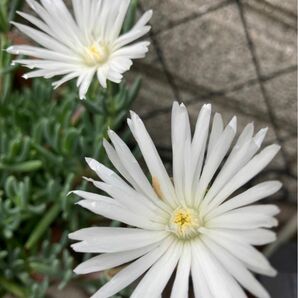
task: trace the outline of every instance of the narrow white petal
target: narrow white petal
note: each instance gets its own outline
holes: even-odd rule
[[[80,99],[85,99],[85,96],[89,88],[93,78],[96,70],[94,69],[90,69],[86,74],[81,84],[80,83],[79,92]]]
[[[248,290],[258,298],[268,298],[270,297],[266,290],[263,287],[255,278],[238,259],[234,257],[227,251],[223,248],[218,245],[213,241],[207,238],[208,237],[203,237],[202,239],[207,247],[209,248],[217,259],[225,268],[242,286]]]
[[[118,14],[116,19],[113,25],[113,28],[111,28],[111,32],[109,33],[110,37],[111,41],[112,40],[116,39],[119,35],[128,9],[129,8],[130,0],[123,0],[120,2]]]
[[[61,62],[53,60],[49,60],[29,59],[18,59],[13,62],[18,63],[23,65],[31,69],[35,68],[39,68],[49,70],[48,74],[51,71],[55,71],[58,73],[65,74],[71,71],[76,71],[80,70],[80,73],[85,73],[86,69],[82,69],[82,68],[79,64],[67,62]]]
[[[221,114],[217,113],[215,113],[213,120],[212,127],[209,139],[207,153],[207,159],[212,151],[213,151],[215,145],[218,140],[223,132],[224,126]]]
[[[205,237],[209,238],[224,248],[241,261],[244,263],[247,268],[257,273],[269,276],[276,276],[276,270],[270,265],[268,261],[260,252],[250,245],[243,242],[237,241],[231,241],[231,239],[225,238],[219,238],[215,236],[211,233],[205,233]]]
[[[108,133],[111,140],[112,141],[119,158],[120,158],[121,162],[135,182],[136,187],[137,185],[137,190],[145,195],[148,195],[153,198],[158,199],[153,189],[144,173],[138,163],[136,159],[133,155],[128,147],[119,137],[116,133],[110,130]]]
[[[153,11],[151,10],[149,10],[145,12],[142,16],[137,22],[134,26],[133,29],[139,29],[143,27],[148,23],[151,18],[153,14]]]
[[[80,41],[77,37],[77,28],[70,14],[66,8],[64,3],[60,0],[55,1],[54,3],[47,1],[42,1],[43,6],[37,2],[30,0],[32,1],[27,1],[35,11],[44,23],[42,27],[38,26],[43,22],[38,22],[37,27],[42,29],[46,27],[48,29],[44,31],[60,43],[67,46],[71,48],[75,48],[81,45]],[[58,4],[58,8],[57,10],[56,4]],[[63,27],[63,30],[60,28]],[[35,23],[36,26],[36,20]]]
[[[127,57],[123,56],[117,56],[111,58],[109,64],[110,64],[110,68],[115,72],[117,72],[121,74],[127,71],[131,68],[132,64],[133,64],[131,59]]]
[[[271,205],[267,204],[262,205],[258,204],[258,205],[247,206],[240,208],[232,210],[226,213],[227,214],[236,214],[241,215],[245,217],[248,214],[261,214],[272,217],[276,215],[280,212],[280,209],[275,205]]]
[[[192,166],[191,173],[189,179],[191,180],[192,186],[193,191],[195,191],[196,184],[199,180],[201,173],[202,166],[204,158],[208,135],[210,121],[211,113],[211,105],[207,104],[202,107],[198,117],[194,134],[191,147],[191,162]]]
[[[262,170],[266,167],[278,152],[281,146],[275,145],[270,145],[264,149],[246,164],[225,186],[220,192],[212,201],[208,206],[208,211],[209,211],[220,205],[230,195],[236,190],[246,183],[255,176]]]
[[[101,66],[97,71],[97,77],[99,82],[103,88],[107,88],[107,82],[108,68],[109,70],[108,66]]]
[[[238,213],[233,213],[229,212],[224,214],[217,217],[211,219],[206,222],[206,227],[211,228],[219,228],[238,229],[242,229],[246,230],[249,229],[253,229],[262,227],[267,228],[275,227],[278,225],[278,221],[274,218],[265,214],[260,213],[254,214],[256,213],[244,213],[246,214]]]
[[[252,123],[248,123],[241,133],[235,145],[235,149],[239,148],[243,145],[253,137],[254,129],[254,124]]]
[[[79,76],[79,73],[77,72],[74,72],[70,73],[62,77],[63,78],[57,81],[53,82],[53,85],[55,89],[59,87],[66,82],[75,78]]]
[[[134,44],[120,48],[120,49],[115,51],[112,55],[112,58],[117,57],[126,57],[130,59],[136,59],[143,58],[148,51],[148,47],[150,44],[151,43],[147,41],[143,41],[143,42],[134,43]]]
[[[124,166],[121,161],[116,151],[112,145],[108,142],[105,139],[103,142],[103,145],[108,156],[113,165],[118,171],[129,183],[135,187],[135,182],[134,180]]]
[[[221,228],[209,230],[201,227],[200,232],[204,231],[206,233],[211,233],[217,237],[225,237],[233,240],[234,241],[236,240],[244,242],[248,244],[255,245],[265,245],[272,242],[276,240],[276,234],[272,231],[265,229],[240,230],[234,229],[221,229]]]
[[[71,54],[70,50],[65,46],[54,39],[48,35],[30,27],[25,25],[13,22],[12,22],[18,29],[29,37],[33,40],[38,43],[44,47],[54,51],[60,52],[66,54]]]
[[[130,31],[124,34],[117,39],[116,40],[114,43],[114,50],[118,49],[126,45],[139,38],[143,36],[149,32],[151,28],[150,26],[143,26],[145,27],[133,29]]]
[[[174,283],[171,294],[171,298],[188,298],[189,288],[189,279],[191,264],[192,255],[191,254],[191,248],[189,244],[185,242],[181,256],[177,269],[176,275]]]
[[[133,282],[152,266],[169,248],[172,242],[170,239],[166,239],[161,245],[145,255],[136,261],[129,265],[118,273],[107,283],[94,294],[91,298],[107,298],[112,296]]]
[[[146,298],[159,297],[171,276],[176,266],[181,253],[182,244],[176,241],[167,251],[151,268],[142,279],[132,294],[130,298],[140,298],[138,297]]]
[[[202,263],[202,258],[199,257],[199,253],[194,245],[192,245],[192,256],[191,273],[193,285],[194,293],[196,298],[215,298],[212,294],[208,285],[207,277],[204,271]]]
[[[123,75],[115,71],[111,68],[109,68],[108,75],[107,74],[107,79],[115,83],[120,83],[123,77]]]
[[[262,145],[263,141],[264,140],[266,135],[268,131],[268,128],[264,128],[262,129],[255,135],[254,140],[259,147]]]
[[[148,220],[150,219],[156,222],[160,220],[163,221],[164,213],[161,209],[157,207],[149,200],[140,193],[137,192],[131,188],[125,187],[127,188],[122,188],[114,185],[114,186],[104,183],[96,181],[93,181],[93,184],[100,189],[107,193],[116,200],[120,202],[122,205],[127,207],[130,211],[139,215],[140,216],[144,217],[144,220]]]
[[[156,230],[160,230],[160,224],[156,224],[141,216],[133,212],[128,210],[126,206],[121,206],[114,200],[110,199],[109,201],[105,200],[82,200],[79,202],[77,204],[95,213],[113,220],[119,221],[129,225],[141,228]]]
[[[100,163],[94,159],[90,158],[85,158],[90,168],[94,171],[95,171],[99,178],[103,180],[105,182],[109,184],[124,188],[128,186],[127,185],[115,172],[111,170],[101,163]]]
[[[237,172],[243,165],[245,165],[250,157],[248,154],[252,140],[248,140],[248,141],[238,148],[233,150],[224,164],[222,168],[218,174],[208,192],[204,198],[204,205],[207,205],[223,187]]]
[[[74,271],[77,274],[85,274],[94,272],[101,271],[116,267],[129,262],[138,258],[144,255],[155,248],[158,244],[154,244],[141,248],[127,251],[123,251],[115,253],[110,253],[102,254],[98,256],[92,258],[82,263],[75,268]]]
[[[39,19],[35,17],[23,12],[17,11],[18,14],[31,23],[43,31],[48,34],[53,35],[53,31],[43,22]]]
[[[279,190],[282,185],[279,181],[267,181],[252,187],[246,191],[228,200],[221,205],[217,208],[211,211],[207,216],[208,220],[212,218],[225,213],[231,210],[247,205],[254,203],[267,197],[273,194]]]
[[[78,36],[78,28],[66,6],[62,0],[53,1],[45,0],[41,0],[44,7],[40,6],[35,1],[35,8],[40,17],[44,20],[51,29],[54,34],[53,36],[61,42],[73,48],[82,45]],[[60,29],[63,27],[63,30]]]
[[[208,186],[215,173],[228,151],[236,133],[236,118],[234,117],[227,126],[214,146],[208,157],[204,166],[203,171],[198,184],[195,194],[196,205],[197,206],[202,200],[202,207],[204,204],[203,196],[204,196]]]
[[[177,201],[175,191],[172,183],[161,160],[156,148],[143,123],[139,117],[135,113],[131,113],[131,120],[130,127],[133,134],[139,146],[147,165],[152,177],[154,177],[159,182],[162,193],[164,197],[163,197],[169,204],[174,205],[174,202]]]
[[[126,228],[97,227],[89,228],[82,229],[73,233],[69,234],[69,239],[80,240],[82,241],[72,245],[73,249],[78,252],[101,253],[110,253],[130,250],[144,247],[161,241],[167,236],[167,232],[149,231],[138,229]]]
[[[185,173],[185,159],[190,157],[185,155],[185,148],[187,145],[190,146],[190,129],[189,118],[188,113],[184,105],[179,106],[178,102],[174,102],[172,109],[172,141],[173,163],[173,178],[176,192],[178,197],[184,199],[184,193],[186,180]]]
[[[241,288],[230,274],[226,270],[217,260],[212,254],[208,248],[200,241],[194,241],[193,246],[201,260],[202,269],[206,277],[207,282],[211,293],[212,293],[212,297],[217,298],[232,298],[236,297],[242,298],[246,298],[245,294]]]
[[[138,187],[135,181],[127,170],[122,163],[115,149],[105,140],[104,140],[103,144],[107,154],[110,160],[114,166],[127,181],[136,189],[138,189]],[[166,211],[167,213],[171,213],[171,209],[162,201],[158,198],[159,199],[156,199],[156,195],[154,192],[153,196],[149,195],[150,192],[148,192],[146,197],[150,199],[154,204],[162,210]]]

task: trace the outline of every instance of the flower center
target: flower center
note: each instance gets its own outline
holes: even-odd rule
[[[107,45],[103,43],[98,43],[94,42],[92,45],[86,48],[85,49],[85,62],[89,65],[91,66],[103,64],[108,60],[109,55],[109,51]]]
[[[178,238],[183,239],[188,239],[196,237],[199,233],[198,230],[201,224],[199,218],[198,214],[194,209],[178,207],[173,213],[170,219],[169,226],[170,231],[174,233]]]

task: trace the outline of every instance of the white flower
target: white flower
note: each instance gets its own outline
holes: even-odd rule
[[[81,191],[73,192],[83,198],[78,204],[102,216],[121,222],[131,227],[90,227],[70,234],[70,238],[81,241],[72,245],[75,251],[101,254],[90,259],[81,264],[75,269],[75,273],[82,274],[104,270],[128,263],[125,267],[91,297],[98,298],[111,297],[145,273],[131,297],[136,298],[150,298],[161,297],[162,292],[173,272],[177,268],[171,298],[188,298],[190,276],[192,278],[195,296],[199,298],[238,298],[247,297],[241,286],[257,297],[262,298],[270,297],[250,271],[274,277],[276,272],[265,258],[254,246],[267,244],[275,240],[275,233],[267,229],[277,225],[277,221],[274,217],[279,211],[275,205],[250,205],[271,195],[280,189],[281,183],[277,181],[269,181],[258,184],[241,193],[234,192],[257,175],[273,158],[279,150],[279,145],[270,145],[257,154],[268,129],[262,129],[255,136],[253,124],[248,124],[243,130],[229,154],[228,153],[236,133],[236,116],[225,128],[220,114],[215,114],[209,136],[209,126],[211,115],[211,105],[204,105],[199,114],[193,138],[191,134],[188,114],[185,106],[173,103],[172,115],[173,182],[170,178],[142,121],[135,113],[131,113],[128,124],[139,146],[152,177],[152,186],[127,146],[113,131],[108,131],[113,146],[105,141],[104,145],[109,158],[122,177],[93,159],[87,159],[90,168],[95,171],[102,181],[89,180],[98,188],[108,194],[107,196]]]
[[[23,12],[17,12],[38,29],[35,29],[29,26],[13,22],[18,29],[42,46],[42,48],[28,45],[19,45],[8,47],[7,52],[14,54],[22,54],[34,57],[39,59],[22,59],[16,60],[12,63],[19,63],[31,69],[38,69],[26,74],[24,78],[40,77],[51,78],[55,76],[63,76],[62,79],[53,84],[56,88],[67,81],[76,78],[81,100],[85,97],[86,93],[95,74],[96,74],[99,82],[105,89],[107,79],[119,84],[123,76],[123,73],[129,70],[132,64],[132,59],[142,58],[148,50],[149,42],[145,41],[130,44],[134,41],[146,34],[151,28],[147,24],[152,15],[152,11],[147,11],[139,20],[129,32],[119,36],[131,0],[72,0],[74,19],[62,0],[41,0],[41,4],[33,0],[25,0],[40,18],[38,18]]]

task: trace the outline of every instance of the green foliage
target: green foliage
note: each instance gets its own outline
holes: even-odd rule
[[[22,6],[24,1],[22,0],[1,0],[0,5],[0,31],[1,33],[6,32],[8,32],[10,28],[10,23],[14,18],[16,11]]]
[[[119,86],[110,86],[107,91],[100,90],[95,98],[80,102],[76,97],[77,90],[66,88],[57,97],[53,97],[52,88],[49,82],[42,80],[34,80],[29,88],[24,86],[21,90],[10,93],[4,103],[0,104],[0,226],[2,232],[0,236],[0,270],[5,280],[13,280],[24,285],[27,292],[30,291],[30,297],[42,297],[43,291],[53,275],[57,280],[57,272],[63,272],[61,279],[64,285],[70,277],[73,264],[72,259],[64,248],[67,242],[59,237],[56,244],[49,242],[45,239],[55,238],[53,227],[55,222],[56,233],[64,234],[87,225],[91,221],[90,214],[86,216],[80,209],[74,206],[74,198],[66,194],[74,188],[86,188],[85,182],[81,184],[81,176],[90,175],[85,165],[84,157],[88,156],[96,158],[102,162],[107,163],[103,150],[102,141],[106,134],[109,127],[115,129],[119,128],[126,116],[130,105],[137,94],[140,84],[139,79],[128,89],[123,83]],[[38,285],[33,281],[36,274],[41,275],[44,282]],[[50,249],[40,249],[41,245]],[[61,262],[61,253],[63,257]]]
[[[75,264],[82,260],[75,260],[67,238],[69,232],[95,223],[102,219],[75,206],[76,197],[66,195],[73,189],[87,189],[87,183],[82,181],[82,176],[92,176],[84,160],[86,156],[95,158],[104,164],[108,163],[102,144],[109,128],[120,131],[124,136],[130,135],[121,128],[128,111],[140,88],[140,79],[136,80],[129,88],[124,81],[119,85],[109,83],[107,90],[100,89],[98,82],[94,82],[87,95],[87,100],[81,102],[78,98],[78,90],[73,82],[53,92],[50,81],[39,79],[26,81],[20,78],[22,69],[11,65],[11,56],[1,50],[0,55],[0,256],[0,298],[8,293],[16,297],[44,298],[48,286],[59,281],[61,289],[73,276],[72,270]],[[3,0],[0,4],[0,32],[1,48],[9,47],[8,30],[16,9],[23,1],[14,0],[10,1]],[[136,11],[136,1],[133,1],[123,31],[131,28]],[[104,280],[97,283],[97,288]]]

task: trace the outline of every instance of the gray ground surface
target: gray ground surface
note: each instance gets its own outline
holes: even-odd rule
[[[149,55],[144,59],[138,61],[133,67],[134,73],[143,75],[144,82],[141,94],[133,109],[142,116],[164,159],[171,159],[170,133],[170,114],[172,101],[176,99],[187,104],[193,123],[203,103],[212,103],[214,111],[222,113],[226,122],[235,114],[238,118],[239,130],[253,120],[256,128],[269,127],[266,143],[278,143],[282,145],[282,150],[260,179],[277,178],[282,180],[284,187],[277,197],[290,202],[296,202],[297,152],[297,95],[296,24],[296,0],[277,1],[273,0],[249,0],[245,1],[199,0],[141,0],[142,10],[153,9],[152,29],[150,38],[152,43]],[[126,77],[132,77],[131,72]]]

